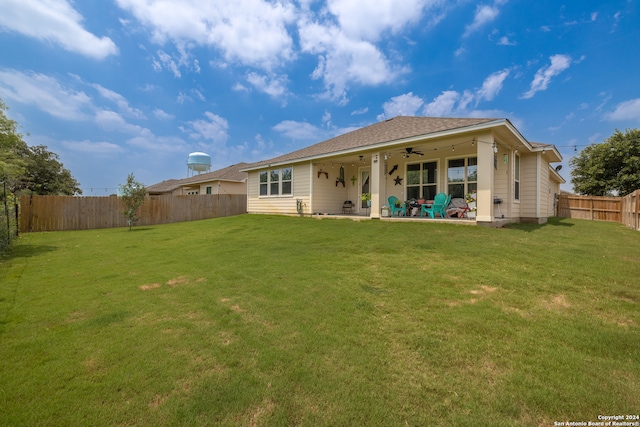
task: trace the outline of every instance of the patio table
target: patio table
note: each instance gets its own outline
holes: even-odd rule
[[[422,202],[424,203],[419,203],[419,201],[414,200],[404,201],[405,208],[407,213],[407,216],[418,216],[423,205],[425,205],[429,207],[433,204],[433,200],[426,200]],[[408,213],[411,212],[411,214]]]

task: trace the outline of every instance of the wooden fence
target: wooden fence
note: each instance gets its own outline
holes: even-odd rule
[[[576,195],[562,194],[558,196],[557,215],[558,217],[618,222],[636,230],[640,230],[640,189],[624,197],[580,196]]]
[[[123,205],[120,198],[114,196],[108,197],[43,196],[22,196],[20,202],[20,232],[77,230],[102,228],[125,227],[129,224],[121,212]],[[147,196],[138,211],[139,220],[135,226],[141,226],[222,217],[246,213],[247,206],[246,195],[221,195],[161,196]]]

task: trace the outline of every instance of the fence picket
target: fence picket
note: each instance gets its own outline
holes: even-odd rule
[[[557,216],[567,218],[571,218],[595,220],[618,222],[636,230],[640,230],[640,190],[637,190],[632,193],[624,197],[613,197],[583,196],[564,194],[559,195],[558,200]]]
[[[30,196],[22,196],[20,202],[20,232],[58,231],[120,227],[127,227],[126,218],[119,212],[122,208],[121,200],[115,196],[102,197],[43,196],[34,195]],[[246,213],[247,202],[245,195],[229,195],[167,196],[147,196],[143,205],[139,208],[137,225],[149,225],[205,219]]]

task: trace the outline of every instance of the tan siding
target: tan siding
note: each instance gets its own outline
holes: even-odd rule
[[[521,190],[520,199],[520,217],[533,218],[537,217],[536,212],[537,199],[538,197],[537,191],[538,185],[537,180],[538,178],[537,173],[538,169],[537,160],[537,155],[525,155],[521,156],[521,167],[520,186]]]
[[[259,171],[253,171],[249,172],[247,188],[248,195],[247,212],[252,213],[287,214],[298,214],[297,209],[297,199],[301,199],[303,204],[303,213],[307,214],[310,213],[309,180],[309,163],[294,165],[292,173],[293,187],[292,189],[293,195],[289,196],[271,197],[259,197]]]
[[[203,195],[206,194],[206,187],[212,187],[212,194],[246,194],[247,187],[245,182],[214,181],[216,182],[209,182],[200,184],[199,194]]]
[[[539,175],[540,183],[539,189],[540,189],[539,199],[540,207],[540,212],[539,216],[546,217],[553,215],[548,215],[549,203],[549,195],[550,191],[549,182],[549,169],[548,162],[541,158]]]
[[[500,207],[494,205],[494,216],[497,217],[502,213],[505,217],[509,217],[511,212],[510,208],[511,202],[513,198],[510,194],[510,184],[511,176],[510,172],[514,159],[513,152],[507,151],[504,147],[500,146],[497,156],[497,168],[494,172],[494,197],[502,200]],[[504,162],[504,156],[507,155],[507,163]]]
[[[313,213],[325,213],[338,214],[342,212],[343,201],[350,200],[357,205],[359,184],[357,180],[358,174],[358,165],[344,164],[344,185],[336,180],[340,177],[340,164],[327,165],[325,164],[318,164],[313,167],[313,172],[311,176],[313,188],[313,200],[312,207]],[[319,174],[320,170],[327,172],[328,178],[324,173]],[[350,178],[356,177],[355,184]]]

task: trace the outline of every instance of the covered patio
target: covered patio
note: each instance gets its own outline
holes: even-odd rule
[[[543,223],[553,212],[552,207],[562,179],[549,165],[562,159],[553,145],[530,143],[505,119],[452,119],[421,117],[396,117],[311,146],[293,153],[253,165],[248,169],[248,212],[253,213],[273,213],[327,216],[368,217],[374,219],[398,220],[397,215],[390,216],[390,196],[400,201],[407,213],[411,201],[431,201],[441,192],[452,201],[474,196],[475,218],[449,218],[444,215],[432,215],[422,221],[462,221],[466,223],[499,223],[527,220]],[[419,217],[408,216],[403,220],[419,220]],[[348,211],[343,207],[351,201]],[[288,211],[290,205],[296,210]]]

